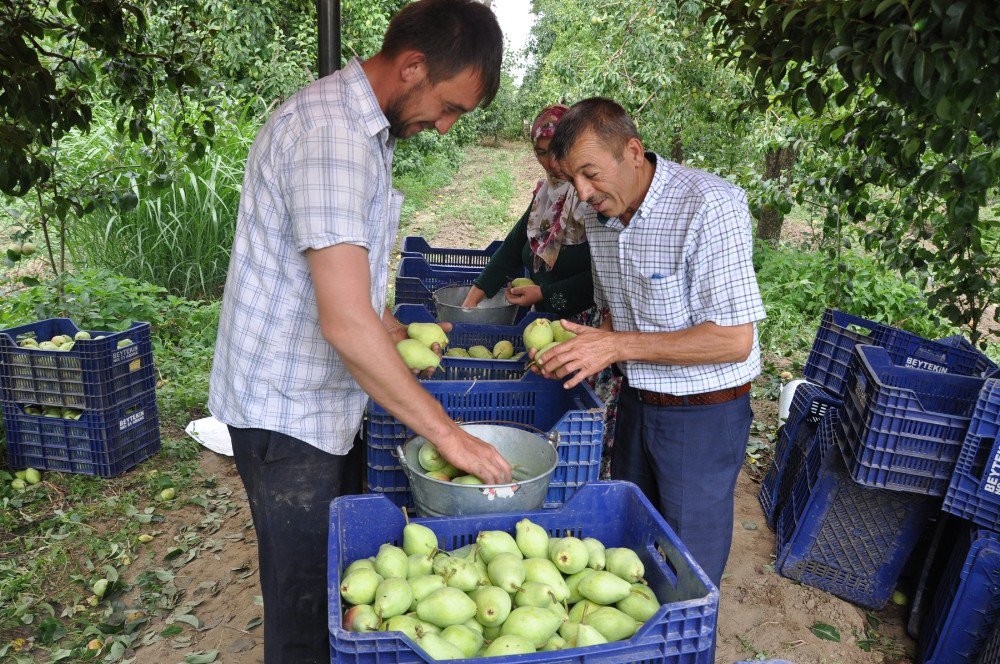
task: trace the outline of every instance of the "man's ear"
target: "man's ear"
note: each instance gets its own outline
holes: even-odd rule
[[[395,60],[396,70],[401,82],[408,85],[419,83],[427,75],[426,58],[425,54],[419,51],[413,50],[407,50],[400,53]]]
[[[628,140],[625,147],[625,152],[629,159],[633,164],[640,165],[645,158],[645,152],[644,147],[638,138],[633,137]]]

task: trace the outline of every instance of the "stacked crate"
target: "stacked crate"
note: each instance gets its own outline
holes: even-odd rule
[[[803,374],[815,383],[798,386],[788,422],[803,418],[803,404],[827,404],[811,432],[801,433],[789,453],[785,426],[776,449],[775,462],[763,484],[761,500],[777,533],[777,571],[788,578],[822,589],[866,607],[879,608],[891,594],[906,561],[931,519],[937,514],[955,468],[976,400],[988,374],[997,367],[961,337],[930,341],[904,331],[838,311],[826,311]]]
[[[89,331],[90,338],[77,340],[69,350],[45,350],[20,345],[28,338],[40,342],[62,335],[74,338],[81,331],[70,319],[50,319],[0,331],[0,396],[6,433],[8,463],[15,468],[33,468],[111,477],[126,471],[160,450],[160,439],[150,327],[148,323],[135,323],[123,332]]]

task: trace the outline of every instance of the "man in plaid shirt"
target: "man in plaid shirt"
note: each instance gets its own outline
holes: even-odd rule
[[[563,322],[563,326],[579,336],[550,350],[544,357],[543,375],[563,379],[569,388],[610,365],[623,375],[612,456],[612,478],[635,482],[658,508],[715,584],[720,583],[731,545],[734,489],[747,444],[752,416],[749,399],[750,382],[761,372],[755,323],[765,317],[752,263],[752,227],[744,191],[716,176],[679,165],[645,150],[631,119],[617,103],[596,97],[577,103],[561,119],[550,147],[579,193],[597,212],[585,221],[592,257],[596,302],[610,312],[599,329]]]
[[[246,488],[257,536],[264,610],[265,662],[326,663],[330,661],[327,621],[327,538],[329,501],[342,494],[359,492],[364,449],[357,436],[368,394],[417,433],[436,443],[445,459],[489,483],[510,482],[510,467],[493,447],[464,432],[410,374],[393,345],[407,334],[386,308],[388,263],[398,227],[402,196],[391,185],[394,142],[430,128],[444,134],[462,114],[493,98],[499,85],[503,35],[491,10],[475,0],[421,0],[405,7],[391,20],[380,52],[367,61],[351,60],[344,69],[301,89],[272,114],[258,134],[248,158],[211,377],[209,407],[214,416],[229,425],[237,467]]]

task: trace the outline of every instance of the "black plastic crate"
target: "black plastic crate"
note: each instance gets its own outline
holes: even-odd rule
[[[154,390],[108,409],[84,411],[78,420],[28,414],[23,405],[13,402],[3,402],[4,423],[6,428],[8,461],[13,468],[35,467],[39,469],[111,477],[126,471],[157,452],[161,447],[157,405]]]
[[[36,404],[90,410],[109,408],[155,388],[155,373],[149,323],[134,323],[123,332],[89,331],[93,337],[104,335],[104,339],[79,340],[70,351],[39,350],[19,347],[18,342],[27,336],[44,341],[58,335],[74,336],[80,330],[70,319],[54,318],[0,331],[0,396],[3,400],[27,405]],[[127,339],[133,343],[118,349],[118,343]]]

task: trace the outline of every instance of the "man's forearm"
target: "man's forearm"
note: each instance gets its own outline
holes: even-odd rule
[[[621,332],[616,334],[619,338],[621,360],[640,361],[661,364],[687,366],[741,362],[746,360],[752,348],[753,338],[753,325],[721,326],[711,322],[706,322],[688,329],[670,332]]]

